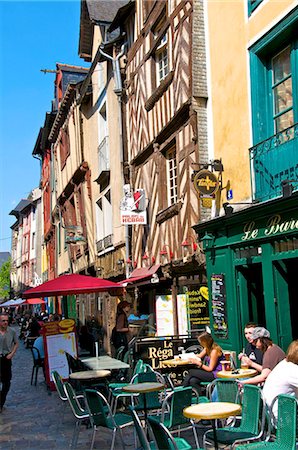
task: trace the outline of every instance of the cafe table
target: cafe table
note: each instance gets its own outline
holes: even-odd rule
[[[147,409],[146,394],[149,393],[163,390],[166,386],[162,383],[158,382],[143,382],[139,383],[134,383],[127,385],[122,388],[122,390],[128,393],[134,394],[138,393],[143,395],[144,405],[144,413],[145,425],[147,422]]]
[[[114,370],[127,369],[130,367],[129,364],[115,358],[113,358],[107,355],[103,355],[105,356],[94,357],[80,358],[84,363],[86,366],[93,370],[110,370],[110,371]]]
[[[191,360],[183,360],[179,358],[174,358],[176,359],[170,359],[162,361],[162,368],[167,367],[171,368],[184,366],[191,365],[193,364],[189,361]]]
[[[235,369],[237,370],[227,371],[221,371],[217,372],[217,377],[223,379],[236,379],[249,378],[253,377],[257,375],[258,371],[254,369]]]
[[[70,379],[80,381],[88,381],[97,379],[101,378],[105,378],[111,375],[111,371],[107,370],[89,370],[87,371],[80,371],[71,373],[69,376]]]
[[[239,404],[226,402],[211,402],[209,403],[201,403],[184,408],[183,413],[185,417],[194,420],[210,420],[214,434],[214,448],[217,450],[218,446],[216,430],[216,419],[223,419],[239,414],[241,411],[241,407]]]

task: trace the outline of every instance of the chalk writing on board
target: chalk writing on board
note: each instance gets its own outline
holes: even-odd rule
[[[226,307],[226,294],[224,274],[212,274],[211,279],[212,311],[213,323],[213,327],[214,335],[221,338],[228,338],[227,314]]]

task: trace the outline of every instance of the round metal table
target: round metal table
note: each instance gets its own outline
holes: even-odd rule
[[[228,379],[233,379],[250,378],[255,376],[256,374],[257,376],[258,371],[254,369],[236,369],[238,370],[226,371],[221,371],[217,372],[217,377],[223,379],[223,378]]]
[[[208,403],[202,403],[186,407],[183,411],[184,416],[190,419],[201,420],[211,420],[213,430],[214,434],[214,445],[215,449],[218,449],[217,435],[216,432],[216,419],[222,419],[227,418],[231,416],[239,414],[241,411],[241,407],[239,404],[226,402],[212,402]]]

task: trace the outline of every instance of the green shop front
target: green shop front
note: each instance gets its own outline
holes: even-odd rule
[[[254,205],[238,212],[226,211],[226,215],[194,226],[199,238],[204,244],[209,292],[210,322],[212,333],[217,341],[226,349],[240,351],[245,343],[243,332],[244,324],[252,321],[269,329],[273,340],[285,350],[291,341],[298,338],[298,192],[287,198],[280,198]]]

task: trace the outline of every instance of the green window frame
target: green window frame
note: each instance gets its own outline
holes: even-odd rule
[[[293,120],[294,124],[298,122],[298,8],[295,8],[290,15],[283,20],[252,47],[250,49],[251,89],[252,115],[253,139],[254,145],[274,135],[279,131],[275,124],[278,122],[278,117],[291,110],[293,111]],[[279,110],[276,107],[276,93],[281,85],[291,78],[293,104]],[[286,73],[284,77],[274,78],[274,67],[276,58],[289,48],[290,56],[290,64],[291,68],[290,73]]]
[[[248,15],[250,16],[252,13],[259,5],[263,0],[248,0]]]

